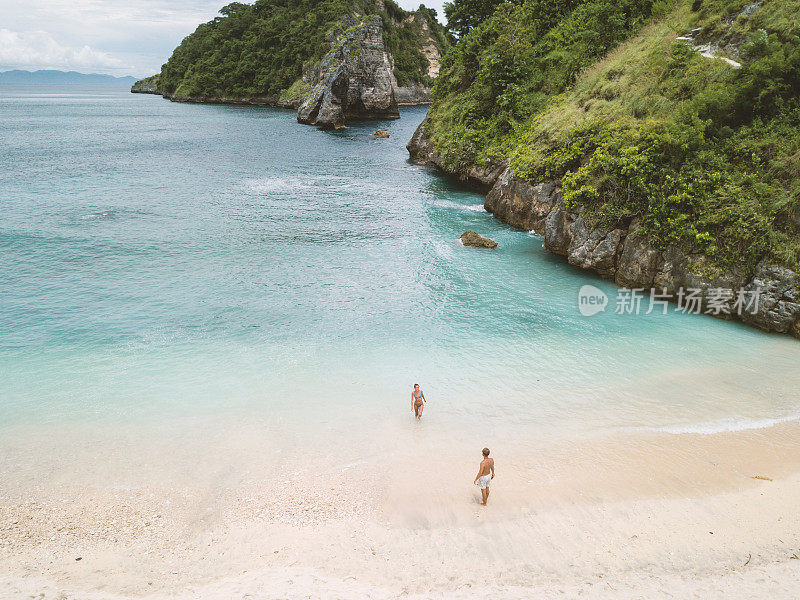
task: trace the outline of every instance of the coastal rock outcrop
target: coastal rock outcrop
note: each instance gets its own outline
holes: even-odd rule
[[[135,82],[131,88],[131,93],[155,94],[160,95],[163,93],[158,86],[159,75],[154,75]]]
[[[488,238],[484,237],[473,231],[467,231],[460,236],[461,243],[465,246],[492,249],[496,248],[499,245],[494,241]]]
[[[502,164],[500,174],[490,169],[479,172],[480,177],[474,177],[476,170],[461,173],[463,177],[478,183],[494,182],[485,199],[485,209],[503,222],[542,235],[546,250],[566,257],[569,264],[595,272],[623,287],[649,289],[677,301],[688,289],[697,295],[698,309],[720,318],[734,318],[768,331],[790,334],[800,338],[800,276],[789,269],[762,261],[751,279],[739,270],[721,274],[709,267],[707,257],[672,246],[660,249],[643,233],[641,219],[635,218],[606,227],[589,219],[582,209],[572,209],[565,204],[558,181],[532,183],[516,175]],[[440,167],[442,162],[426,135],[423,121],[407,146],[412,159],[420,163]]]
[[[744,321],[766,330],[784,333],[789,333],[800,338],[800,277],[791,270],[762,261],[758,266],[751,282],[747,285],[746,290],[753,292],[758,291],[759,304],[753,312],[747,312],[744,316]]]
[[[173,102],[184,103],[209,104],[217,104],[247,106],[266,106],[291,109],[298,109],[299,101],[295,99],[286,100],[281,98],[266,96],[236,97],[231,97],[223,96],[219,97],[205,96],[183,96],[165,93],[162,96]]]
[[[535,186],[524,180],[513,176],[511,170],[504,170],[487,195],[485,202],[487,209],[501,220],[513,226],[527,230],[532,230],[542,235],[544,231],[544,222],[560,195],[556,193],[555,185],[551,183],[543,183]]]
[[[462,180],[477,186],[485,190],[489,190],[508,167],[507,161],[497,161],[487,160],[483,166],[471,165],[461,168],[448,165],[434,149],[425,132],[426,121],[423,121],[418,127],[406,147],[412,160],[417,163],[435,167],[447,173],[457,176]]]
[[[619,260],[626,234],[625,230],[618,228],[591,228],[580,215],[572,225],[572,240],[567,252],[568,262],[574,266],[595,271],[605,278],[612,278]]]
[[[413,105],[428,104],[432,102],[431,87],[417,83],[413,83],[405,86],[398,86],[395,79],[395,97],[398,105]]]
[[[570,264],[593,271],[623,287],[655,292],[679,302],[688,290],[695,294],[698,310],[720,318],[734,318],[768,331],[790,334],[800,338],[800,277],[792,270],[763,261],[759,264],[753,277],[749,278],[739,270],[722,273],[711,267],[706,256],[671,246],[659,248],[643,232],[641,220],[637,218],[608,227],[587,218],[582,209],[573,209],[565,205],[558,182],[531,183],[516,176],[509,168],[497,178],[485,201],[485,209],[501,220],[514,226],[533,231],[544,237],[544,246],[548,251],[565,256]],[[431,152],[424,137],[415,143],[415,148]]]
[[[397,102],[392,84],[392,69],[383,41],[381,16],[374,15],[359,23],[353,23],[336,43],[334,49],[323,58],[318,65],[304,76],[304,81],[312,88],[298,109],[297,122],[328,128],[342,128],[348,119],[380,118],[399,118]]]
[[[434,148],[425,132],[426,120],[424,120],[416,129],[406,147],[412,160],[417,163],[442,168],[442,163],[441,158]]]
[[[683,3],[663,14],[645,2],[613,23],[568,11],[552,21],[559,36],[578,27],[594,40],[588,43],[564,34],[558,56],[571,60],[542,61],[537,58],[552,52],[551,34],[541,29],[539,21],[514,23],[514,35],[531,43],[532,52],[514,53],[515,65],[525,67],[507,79],[495,77],[495,68],[507,59],[507,45],[495,43],[509,35],[509,20],[488,19],[462,37],[444,62],[431,110],[408,144],[411,159],[489,189],[483,206],[499,220],[541,235],[544,248],[580,268],[591,270],[623,287],[658,300],[674,300],[683,311],[734,319],[768,330],[800,336],[798,245],[800,238],[800,204],[797,200],[797,128],[788,127],[773,107],[789,105],[795,122],[800,115],[795,68],[764,62],[766,55],[797,55],[800,39],[775,24],[800,15],[798,2],[777,0],[733,6],[721,0],[694,1],[691,18]],[[750,72],[760,72],[774,104],[766,104],[745,83]],[[687,118],[689,114],[717,134],[704,137]],[[736,98],[736,111],[719,110],[718,98]],[[522,7],[536,11],[535,1],[521,0]],[[727,139],[748,140],[731,146]],[[644,77],[654,85],[640,85]],[[567,181],[576,193],[567,193]]]
[[[614,280],[619,286],[631,288],[641,287],[646,288],[652,288],[661,262],[661,253],[652,247],[645,236],[639,232],[640,225],[638,220],[634,220],[626,236],[614,273]],[[665,279],[667,273],[672,271],[666,271],[664,275]]]

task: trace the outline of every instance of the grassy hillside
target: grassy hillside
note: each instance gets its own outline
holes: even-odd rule
[[[433,12],[422,7],[415,13],[408,13],[389,0],[385,2],[384,11],[372,0],[258,0],[253,4],[231,3],[220,10],[221,16],[199,26],[195,32],[184,39],[161,70],[159,87],[169,95],[218,97],[290,96],[302,92],[302,87],[298,81],[304,70],[311,66],[330,50],[330,42],[347,27],[342,22],[343,17],[379,14],[383,17],[385,44],[395,57],[395,75],[401,85],[411,82],[430,83],[427,73],[427,62],[421,51],[423,37],[422,24],[426,20],[435,38],[443,44],[449,43]]]
[[[488,157],[510,158],[514,171],[532,180],[561,179],[567,203],[582,207],[597,220],[610,222],[631,215],[643,215],[647,233],[659,245],[673,244],[708,255],[722,271],[737,266],[749,269],[764,255],[793,268],[800,268],[800,3],[793,0],[766,0],[758,5],[744,0],[556,0],[529,0],[518,6],[501,4],[493,16],[464,37],[445,60],[434,90],[434,103],[426,131],[451,168],[484,161]],[[675,39],[699,28],[688,42]],[[702,56],[704,50],[717,57]]]

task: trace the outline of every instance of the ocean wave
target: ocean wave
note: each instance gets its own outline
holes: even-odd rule
[[[432,245],[437,254],[441,257],[447,259],[451,259],[453,254],[453,249],[451,245],[445,242],[438,240],[433,240]],[[460,243],[460,238],[457,242]]]
[[[284,192],[295,190],[299,188],[306,188],[310,187],[308,181],[298,177],[269,177],[258,180],[248,180],[244,182],[244,187],[249,191],[256,193]]]
[[[707,435],[730,432],[736,432],[769,428],[784,423],[800,420],[800,414],[793,414],[782,417],[774,418],[764,418],[728,417],[712,421],[690,424],[676,425],[650,429],[659,432],[679,435],[684,434],[698,434]]]
[[[441,202],[437,202],[436,205],[437,208],[448,208],[468,212],[486,212],[483,204],[479,204],[467,205],[456,202],[448,201]]]
[[[269,177],[244,180],[243,185],[247,191],[255,194],[276,193],[289,193],[304,190],[325,188],[348,189],[358,185],[357,181],[344,177],[316,176],[307,176]]]
[[[117,211],[113,210],[106,210],[102,211],[96,212],[81,216],[81,220],[104,220],[113,219],[117,217]]]
[[[144,210],[124,208],[111,208],[107,209],[98,209],[88,213],[76,215],[72,215],[69,219],[72,224],[80,224],[77,222],[94,221],[110,221],[127,218],[137,218],[154,214]]]

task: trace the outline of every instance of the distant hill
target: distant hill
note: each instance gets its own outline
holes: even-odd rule
[[[123,77],[118,77],[102,74],[88,74],[71,71],[47,70],[28,71],[22,70],[12,70],[0,72],[0,84],[71,84],[109,85],[131,86],[137,79],[129,76]]]

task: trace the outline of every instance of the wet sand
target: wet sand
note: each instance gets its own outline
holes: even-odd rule
[[[82,599],[145,598],[413,598],[693,598],[797,598],[800,568],[800,466],[797,450],[799,424],[787,423],[764,429],[711,435],[644,432],[528,446],[518,443],[512,452],[496,450],[497,471],[488,508],[479,507],[479,491],[472,483],[480,456],[468,455],[469,440],[455,440],[445,448],[398,444],[394,452],[341,458],[334,453],[288,453],[289,443],[259,443],[258,430],[197,441],[216,450],[200,455],[182,441],[127,450],[97,459],[98,442],[61,449],[58,437],[34,439],[42,454],[35,459],[23,438],[2,441],[4,481],[0,496],[0,598]],[[190,477],[178,478],[178,463]]]

